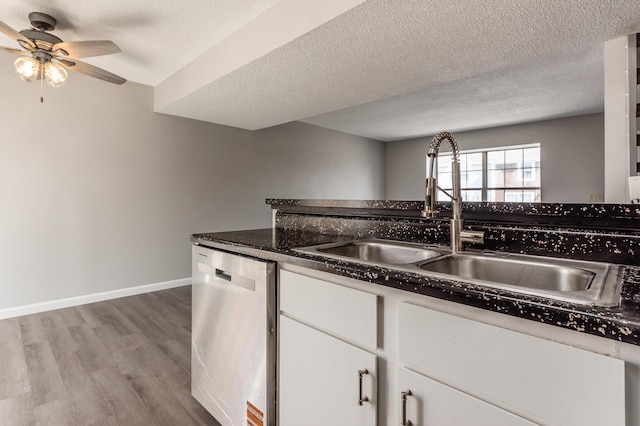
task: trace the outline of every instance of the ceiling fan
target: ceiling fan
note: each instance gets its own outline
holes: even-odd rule
[[[115,84],[123,84],[128,80],[107,71],[76,59],[112,54],[120,52],[120,48],[111,41],[105,40],[91,41],[65,42],[58,37],[48,32],[54,30],[57,23],[56,19],[44,13],[38,12],[33,12],[28,15],[32,28],[23,30],[18,32],[0,20],[0,32],[17,41],[22,49],[18,49],[0,46],[3,50],[22,56],[14,62],[17,75],[24,81],[30,82],[34,79],[46,80],[51,87],[60,87],[65,81],[68,75],[67,70],[74,71]]]

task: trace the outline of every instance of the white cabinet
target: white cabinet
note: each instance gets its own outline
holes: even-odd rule
[[[448,314],[408,303],[400,303],[399,342],[399,356],[404,365],[436,380],[541,424],[586,426],[625,425],[625,366],[622,360],[614,358]]]
[[[377,296],[368,293],[283,270],[280,275],[279,370],[279,426],[319,426],[334,425],[375,426],[377,414],[377,358],[374,352],[377,340]]]
[[[376,416],[375,401],[376,356],[308,326],[286,317],[280,317],[280,392],[280,426],[315,426],[338,425],[368,426],[375,425]],[[368,401],[359,402],[360,396]],[[363,374],[360,379],[358,371]]]
[[[453,426],[480,425],[503,426],[530,426],[535,424],[494,406],[493,406],[417,373],[401,367],[398,370],[398,399],[401,420],[405,421],[404,425],[421,426]]]
[[[637,405],[629,400],[631,381],[625,385],[625,374],[632,372],[621,359],[568,345],[508,329],[517,321],[510,317],[385,287],[297,267],[290,266],[280,270],[279,414],[280,426],[303,425],[367,425],[394,426],[402,424],[403,410],[401,392],[411,390],[405,401],[406,418],[412,426],[505,425],[619,426],[638,423],[624,404]],[[357,400],[360,392],[358,370],[368,372],[362,375],[362,394],[369,399],[360,406]],[[532,324],[543,330],[539,335],[555,334],[558,328],[542,324]],[[485,324],[494,320],[498,325]]]
[[[285,315],[302,321],[318,329],[325,331],[342,339],[364,347],[371,351],[376,350],[378,333],[377,322],[377,296],[369,293],[304,275],[294,273],[281,269],[279,286],[280,292],[280,310]]]

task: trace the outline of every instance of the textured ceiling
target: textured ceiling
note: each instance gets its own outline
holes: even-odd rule
[[[376,101],[315,116],[301,121],[324,127],[385,141],[401,140],[434,134],[441,130],[464,131],[592,113],[602,112],[604,104],[604,59],[602,44],[588,50],[549,57],[540,58],[534,62],[502,70],[477,75]]]
[[[27,14],[33,10],[53,14],[60,22],[56,35],[68,41],[91,39],[111,39],[123,49],[120,54],[86,60],[131,80],[155,87],[155,111],[249,129],[257,129],[298,120],[383,140],[395,140],[435,133],[438,129],[463,130],[593,112],[602,110],[602,42],[640,30],[640,0],[397,0],[226,0],[77,2],[72,0],[3,0],[0,4],[0,20],[19,30],[27,27]],[[0,34],[0,45],[13,47],[12,41]]]

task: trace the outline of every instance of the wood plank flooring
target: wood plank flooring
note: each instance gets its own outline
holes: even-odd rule
[[[4,320],[0,320],[0,426],[112,426],[161,425],[174,426],[203,425],[220,426],[190,394],[191,286],[178,288]]]

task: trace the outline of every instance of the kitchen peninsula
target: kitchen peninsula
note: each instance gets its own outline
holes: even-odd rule
[[[372,396],[359,404],[369,408],[370,425],[400,422],[399,413],[421,418],[415,407],[430,399],[422,395],[402,394],[401,384],[415,380],[414,373],[428,381],[435,399],[454,393],[450,400],[469,405],[472,413],[505,424],[555,423],[570,424],[596,424],[605,417],[610,424],[639,424],[640,366],[640,233],[638,226],[640,207],[635,205],[464,203],[465,229],[485,232],[484,246],[469,245],[468,249],[610,263],[622,266],[616,306],[593,306],[531,295],[416,271],[297,251],[301,247],[363,239],[393,240],[430,246],[448,243],[448,203],[440,203],[441,219],[420,218],[423,202],[319,200],[267,200],[274,210],[274,227],[269,229],[192,235],[193,244],[279,263],[280,315],[280,419],[283,426],[297,414],[284,398],[300,379],[300,371],[289,371],[289,339],[284,333],[304,335],[311,328],[322,340],[332,336],[381,359],[366,370],[373,374],[360,373],[360,392],[369,390]],[[369,328],[369,338],[362,340],[367,332],[351,335],[349,330],[335,329],[321,309],[323,298],[335,290],[324,282],[376,296],[371,318],[363,322],[363,329]],[[552,408],[568,386],[593,387],[595,379],[601,388],[592,390],[576,404],[572,399]],[[432,356],[423,352],[418,358],[408,342],[419,342],[425,335],[443,351],[430,350],[438,367],[420,365]],[[361,310],[346,308],[342,319],[339,299],[328,299],[326,309],[343,322],[358,322]],[[487,361],[492,384],[481,378],[459,373]],[[527,370],[533,371],[539,383],[512,383]],[[489,349],[474,348],[470,340],[484,335]],[[305,294],[316,304],[300,310],[297,305]],[[558,374],[578,365],[575,376]],[[532,364],[545,366],[542,373],[527,364],[526,356]],[[494,353],[492,346],[505,344],[504,349]],[[534,398],[528,393],[522,389],[537,389]],[[456,358],[448,368],[442,360]],[[401,326],[411,319],[413,327]],[[584,413],[576,417],[578,406]],[[605,394],[607,400],[596,401]],[[305,400],[296,403],[303,408]],[[550,358],[537,358],[546,353]]]

